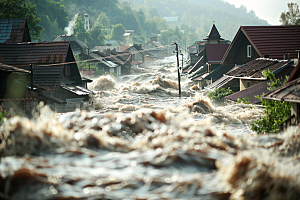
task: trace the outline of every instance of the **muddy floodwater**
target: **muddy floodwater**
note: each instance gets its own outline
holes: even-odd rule
[[[55,113],[41,103],[37,108],[33,119],[14,117],[5,120],[0,129],[0,151],[1,155],[0,172],[0,199],[27,200],[111,199],[216,199],[220,200],[231,199],[249,200],[254,199],[300,199],[300,129],[296,127],[290,128],[286,132],[274,135],[257,135],[250,130],[250,123],[263,115],[263,108],[251,105],[228,103],[221,105],[214,105],[206,95],[182,76],[182,98],[178,98],[177,70],[175,66],[175,56],[151,63],[142,68],[134,67],[132,75],[116,77],[104,76],[96,78],[88,87],[96,93],[84,106],[84,110],[67,113]]]

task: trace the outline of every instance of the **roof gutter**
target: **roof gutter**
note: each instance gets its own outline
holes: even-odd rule
[[[267,78],[258,78],[244,77],[237,77],[235,76],[223,75],[231,78],[243,79],[246,80],[267,80]]]
[[[282,101],[294,103],[300,103],[299,99],[298,101],[296,100],[289,100],[282,98],[284,99],[275,98],[265,97],[261,97],[261,98],[269,100],[273,100]]]

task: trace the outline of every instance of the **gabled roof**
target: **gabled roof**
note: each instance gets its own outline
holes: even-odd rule
[[[59,87],[61,81],[62,75],[63,65],[61,65],[55,66],[57,65],[49,67],[45,66],[37,66],[33,68],[33,78],[34,84],[45,88],[49,90],[57,90]]]
[[[215,25],[214,23],[208,35],[204,40],[225,40],[223,39],[222,39],[220,34],[219,33]]]
[[[116,40],[105,40],[105,44],[108,45],[112,45],[112,44],[116,45],[120,45],[118,41]]]
[[[240,98],[243,98],[248,97],[248,101],[252,104],[257,104],[261,102],[261,100],[257,98],[254,97],[258,95],[260,96],[264,93],[266,93],[270,91],[266,88],[271,87],[267,84],[271,81],[267,80],[253,86],[237,92],[232,94],[225,97],[223,98],[225,99],[233,101],[237,101],[239,97]]]
[[[294,80],[280,87],[279,87],[272,91],[264,95],[262,98],[266,99],[284,101],[289,102],[293,102],[300,103],[300,78],[298,78]]]
[[[54,41],[74,41],[83,49],[88,49],[88,46],[83,42],[77,38],[73,35],[62,35],[58,36],[55,40],[54,38]]]
[[[0,19],[0,43],[14,43],[31,42],[27,20],[24,18],[16,18],[14,19]]]
[[[209,64],[220,64],[222,61],[224,55],[229,46],[229,44],[206,44],[205,47],[206,51],[207,61]]]
[[[31,65],[29,64],[42,65],[49,64],[62,63],[66,61],[67,54],[69,50],[70,46],[69,47],[69,42],[64,41],[60,42],[45,42],[29,43],[7,44],[0,44],[0,62],[10,65],[18,67],[25,67]]]
[[[258,58],[254,60],[250,62],[249,62],[242,66],[238,68],[227,73],[226,75],[236,77],[258,78],[262,78],[262,71],[269,69],[271,72],[275,72],[276,70],[281,68],[285,66],[290,63],[289,61],[285,60],[279,60],[264,58]]]
[[[297,54],[296,50],[300,50],[300,25],[296,25],[294,26],[241,26],[234,38],[223,59],[223,62],[235,45],[239,45],[239,39],[242,34],[246,37],[251,44],[259,55],[261,57],[269,56],[269,58],[278,59],[282,59],[285,54],[290,54],[290,58],[297,58]]]
[[[165,50],[166,48],[166,47],[162,45],[159,41],[151,41],[147,42],[144,46],[145,50],[146,48],[149,44],[153,44],[155,47],[156,48],[151,48],[146,50]]]

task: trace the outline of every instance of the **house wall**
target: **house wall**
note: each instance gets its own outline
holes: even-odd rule
[[[257,84],[261,82],[261,81],[254,80],[244,79],[240,79],[240,91],[241,91],[252,86]]]
[[[299,107],[298,103],[292,103],[291,110],[291,116],[294,115],[297,117],[295,118],[299,118]]]

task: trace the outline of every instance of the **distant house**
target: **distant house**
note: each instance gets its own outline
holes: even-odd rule
[[[73,35],[60,35],[53,41],[69,41],[70,43],[71,48],[74,55],[77,55],[82,56],[82,54],[87,52],[89,47],[83,42],[77,38]]]
[[[0,43],[14,43],[31,42],[31,39],[28,26],[27,19],[23,18],[17,18],[15,19],[0,19]]]
[[[288,81],[285,85],[281,86],[270,92],[265,94],[262,98],[271,100],[275,100],[289,102],[292,104],[291,111],[291,117],[281,124],[281,131],[289,125],[298,125],[300,121],[300,78],[299,74],[300,68],[300,63],[298,63],[298,64],[292,73]]]
[[[61,104],[67,104],[79,106],[82,101],[87,101],[92,92],[84,88],[86,79],[82,80],[81,76],[78,70],[69,42],[64,41],[60,42],[45,42],[29,43],[7,44],[0,44],[0,63],[2,63],[23,69],[30,70],[30,65],[33,65],[33,80],[34,84],[45,88],[45,91],[40,92],[39,96],[44,98],[45,103],[49,104],[52,109],[62,111]]]
[[[163,17],[163,19],[165,19],[169,25],[171,29],[172,27],[172,29],[176,28],[177,25],[179,28],[180,24],[180,17],[178,16],[174,16],[172,17]]]
[[[156,59],[163,59],[165,57],[166,53],[166,49],[158,40],[157,42],[157,37],[151,37],[151,40],[145,44],[143,48],[153,55]]]
[[[132,65],[136,65],[140,66],[141,65],[147,61],[149,60],[150,61],[155,60],[155,57],[151,53],[147,51],[142,48],[142,44],[134,44],[134,45],[129,47],[122,52],[125,53],[129,53],[129,51],[132,55]]]
[[[297,58],[298,54],[295,50],[299,50],[300,44],[300,25],[296,26],[241,26],[225,54],[222,61],[222,65],[242,65],[258,58],[286,59],[291,58],[289,59]]]
[[[92,62],[96,62],[97,64],[98,70],[102,70],[105,72],[115,73],[118,75],[125,75],[130,74],[131,68],[132,54],[130,53],[122,54],[121,52],[111,51],[108,48],[105,52],[101,52],[96,50],[92,51],[89,55],[89,59],[92,59],[91,63]]]
[[[120,49],[122,45],[121,42],[120,42],[116,40],[105,40],[105,47],[106,45],[105,49],[109,49],[111,50],[116,49],[117,52],[120,52]]]
[[[231,68],[224,66],[220,66],[224,55],[227,50],[229,46],[230,41],[222,39],[216,27],[214,23],[207,37],[202,41],[196,42],[197,54],[190,53],[191,65],[197,60],[195,64],[188,69],[185,69],[184,73],[187,73],[189,78],[194,81],[202,88],[202,87],[210,84],[214,81],[221,77],[224,73],[228,72]]]

